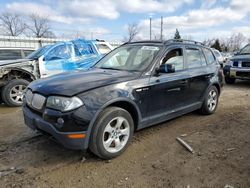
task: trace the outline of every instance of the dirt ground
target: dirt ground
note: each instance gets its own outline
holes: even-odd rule
[[[233,187],[250,188],[250,82],[245,81],[241,81],[231,86],[226,85],[223,90],[220,100],[219,106],[215,114],[210,116],[203,116],[195,112],[186,115],[175,119],[140,131],[135,133],[133,141],[123,155],[115,159],[108,161],[100,160],[89,152],[85,153],[78,151],[74,151],[68,150],[46,137],[34,133],[24,125],[21,108],[9,108],[2,106],[0,108],[0,187],[144,187],[178,187],[183,188],[212,187],[221,188],[226,187],[230,188]],[[192,146],[195,152],[193,154],[188,151],[176,141],[176,136],[180,136]]]

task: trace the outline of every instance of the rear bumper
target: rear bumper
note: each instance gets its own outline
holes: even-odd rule
[[[86,135],[86,133],[85,131],[79,132],[59,132],[59,131],[55,129],[53,125],[43,120],[42,117],[39,116],[33,113],[31,110],[24,106],[23,108],[23,112],[24,116],[25,124],[32,129],[43,133],[46,133],[52,136],[60,143],[67,148],[77,150],[85,150],[87,149],[86,142],[86,138],[88,137],[82,138],[69,138],[69,135]]]
[[[224,70],[224,75],[227,77],[235,78],[239,79],[250,80],[250,68],[237,67],[225,66],[223,70]]]

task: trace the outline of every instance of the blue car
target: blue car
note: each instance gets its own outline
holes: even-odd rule
[[[23,99],[23,95],[25,91],[28,84],[32,81],[37,79],[42,78],[48,77],[56,74],[69,71],[79,70],[87,70],[91,67],[100,59],[107,53],[112,50],[112,46],[109,43],[102,41],[97,40],[93,41],[79,39],[66,42],[59,42],[55,44],[42,47],[36,51],[29,55],[24,59],[11,60],[5,61],[0,61],[0,103],[2,101],[9,106],[21,106]]]
[[[41,48],[33,53],[26,58],[30,59],[34,59],[38,60],[39,64],[40,76],[41,78],[46,77],[63,72],[70,71],[78,69],[83,69],[87,70],[99,60],[105,54],[112,50],[112,46],[107,43],[103,41],[88,41],[80,39],[76,39],[78,40],[74,40],[66,42],[60,42],[53,45],[48,45]]]

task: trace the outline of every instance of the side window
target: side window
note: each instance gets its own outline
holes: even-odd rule
[[[207,64],[212,64],[216,61],[214,56],[212,52],[209,50],[205,48],[203,48],[203,50],[207,60]]]
[[[7,50],[0,50],[0,60],[7,60],[20,59],[22,58],[21,54],[21,50],[14,50],[8,49],[10,50],[5,49]]]
[[[199,49],[186,49],[187,57],[188,68],[193,68],[200,67],[202,66],[201,55]]]
[[[54,48],[47,54],[45,58],[47,61],[52,60],[67,59],[71,58],[70,57],[70,53],[69,48],[65,45],[61,45],[59,46],[58,46]]]
[[[183,50],[180,48],[175,48],[177,49],[173,49],[168,52],[164,58],[162,62],[162,64],[173,64],[175,66],[175,70],[178,71],[182,70],[184,69],[184,65]]]

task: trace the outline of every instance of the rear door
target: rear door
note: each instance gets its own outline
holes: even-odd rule
[[[207,77],[206,59],[202,51],[199,47],[189,45],[191,46],[186,46],[185,50],[186,54],[186,62],[188,70],[189,76],[190,89],[189,90],[186,96],[187,101],[190,105],[202,101],[204,93],[209,83]]]

